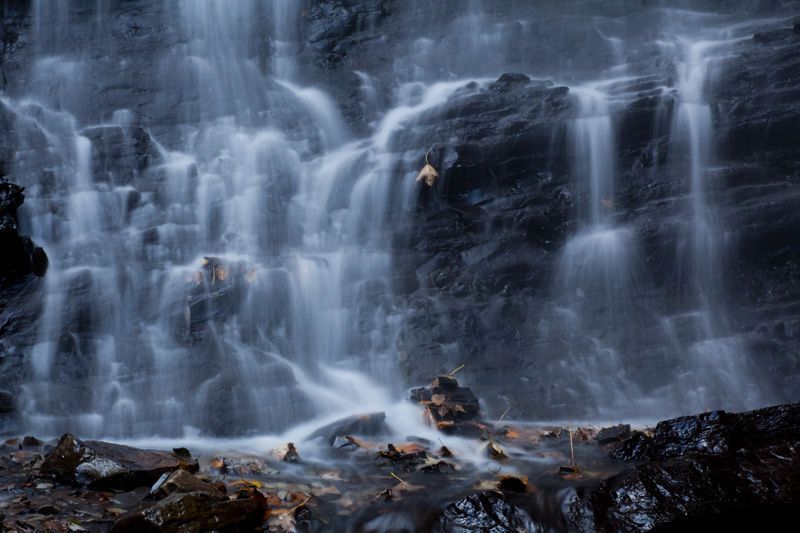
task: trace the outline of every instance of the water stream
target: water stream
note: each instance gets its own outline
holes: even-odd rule
[[[414,201],[417,157],[392,145],[399,132],[422,153],[432,142],[417,124],[443,108],[455,93],[477,92],[516,60],[512,40],[531,31],[529,21],[501,17],[474,1],[441,41],[422,35],[414,41],[413,57],[397,53],[391,90],[365,69],[353,72],[355,92],[368,132],[350,132],[333,94],[298,76],[304,3],[297,1],[172,0],[162,6],[181,34],[176,45],[155,60],[153,80],[163,98],[149,104],[92,112],[88,73],[111,59],[69,46],[69,2],[34,1],[35,60],[25,95],[2,95],[2,103],[13,112],[22,147],[14,159],[15,175],[29,178],[23,222],[51,257],[44,308],[22,393],[26,431],[45,436],[69,431],[85,436],[163,443],[179,438],[232,437],[256,447],[289,439],[301,441],[320,425],[347,414],[384,410],[394,432],[436,438],[412,406],[401,402],[406,386],[398,379],[397,340],[406,309],[392,290],[392,227]],[[679,228],[680,290],[687,294],[679,310],[647,309],[641,297],[649,281],[638,235],[627,223],[621,206],[616,84],[630,73],[624,36],[602,34],[612,62],[591,78],[569,82],[574,112],[569,128],[571,186],[578,200],[575,226],[559,254],[551,289],[553,326],[543,334],[558,345],[546,374],[566,387],[571,404],[586,407],[586,418],[655,417],[717,407],[753,406],[764,402],[745,349],[727,324],[724,289],[727,231],[715,208],[714,112],[704,90],[730,45],[747,29],[698,30],[677,37],[672,26],[659,43],[676,76],[664,81],[662,97],[676,101],[670,127],[669,160],[686,184],[674,222]],[[646,317],[660,323],[659,341],[669,354],[642,379],[629,352]],[[533,61],[527,68],[534,78],[565,79],[562,67],[548,69]],[[111,4],[100,1],[94,9],[98,28],[109,23]],[[464,441],[464,453],[477,455],[477,447]],[[674,15],[703,21],[703,15]]]

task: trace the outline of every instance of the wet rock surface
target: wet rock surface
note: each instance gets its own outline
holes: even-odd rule
[[[181,469],[196,471],[198,467],[197,461],[179,456],[172,452],[145,450],[98,441],[81,441],[70,434],[62,436],[55,448],[45,456],[40,468],[41,475],[46,476],[63,483],[76,483],[99,489],[127,489],[154,484],[162,474]]]
[[[792,428],[800,428],[800,404],[788,404],[742,413],[711,412],[659,422],[651,437],[637,431],[611,453],[614,458],[650,462],[622,472],[592,488],[580,488],[571,507],[570,521],[580,531],[647,531],[675,522],[674,527],[710,522],[710,516],[728,516],[742,509],[769,519],[773,512],[781,512],[782,507],[800,504],[800,436]]]
[[[267,508],[265,497],[255,490],[241,492],[233,500],[220,493],[206,492],[179,492],[171,494],[153,506],[119,519],[110,530],[113,532],[168,531],[202,532],[211,530],[228,531],[239,531],[256,530],[262,525]]]
[[[485,492],[471,495],[448,506],[443,512],[434,531],[445,533],[464,531],[478,531],[493,532],[512,531],[539,532],[544,530],[534,523],[525,511],[506,501],[501,494]]]
[[[596,429],[510,424],[485,426],[491,443],[504,451],[505,457],[476,463],[470,456],[487,447],[479,439],[453,440],[443,433],[443,445],[421,439],[386,445],[377,437],[362,441],[344,456],[316,438],[296,444],[293,450],[305,458],[298,463],[285,462],[278,450],[260,455],[209,454],[197,461],[184,448],[162,453],[96,441],[81,441],[67,434],[53,445],[31,437],[8,439],[0,448],[0,525],[11,531],[66,530],[70,524],[92,531],[415,531],[463,532],[468,531],[679,531],[711,524],[774,524],[800,503],[800,436],[799,404],[788,404],[742,413],[709,413],[663,421],[646,433],[634,427],[623,443],[599,444]],[[609,451],[640,446],[644,437],[650,457],[640,457],[636,465],[609,459]],[[574,459],[576,475],[559,476],[560,467]],[[438,379],[437,388],[457,390],[456,380]],[[96,476],[102,464],[106,478]],[[419,405],[421,418],[429,407]],[[628,428],[614,427],[615,435]],[[313,443],[322,444],[312,454]]]
[[[0,176],[0,248],[3,252],[0,262],[0,290],[5,291],[6,287],[22,280],[27,276],[32,274],[40,278],[46,273],[48,265],[48,259],[42,247],[36,247],[30,237],[20,234],[17,212],[24,202],[24,188],[9,182]]]
[[[460,386],[456,379],[448,375],[437,376],[429,387],[423,387],[412,389],[410,398],[425,407],[427,416],[431,424],[445,434],[486,438],[485,430],[486,426],[479,420],[480,410],[479,400],[470,388]]]
[[[343,437],[356,435],[373,437],[387,433],[388,429],[385,423],[385,413],[380,412],[352,416],[343,418],[316,430],[309,438],[322,438],[332,446],[338,437]]]
[[[669,164],[669,125],[675,117],[674,93],[674,67],[648,31],[676,13],[669,9],[650,11],[647,4],[583,3],[565,27],[559,2],[503,2],[478,15],[456,1],[423,3],[406,0],[325,0],[304,5],[296,29],[297,79],[332,95],[354,135],[362,133],[392,105],[396,83],[449,79],[487,77],[461,89],[444,105],[427,113],[414,127],[397,133],[391,144],[399,159],[391,177],[397,183],[419,168],[427,143],[436,144],[431,157],[440,175],[435,187],[416,189],[411,216],[394,216],[393,287],[408,310],[403,316],[400,363],[407,385],[466,363],[464,374],[484,391],[487,412],[497,416],[509,406],[502,397],[519,388],[532,392],[515,399],[515,410],[541,417],[577,416],[589,391],[556,383],[559,368],[552,360],[572,339],[541,334],[554,326],[552,287],[566,239],[579,228],[576,212],[585,201],[569,170],[569,127],[576,115],[574,91],[550,78],[580,85],[617,61],[607,38],[623,26],[642,47],[628,51],[626,77],[609,85],[620,158],[615,217],[637,236],[649,276],[638,289],[656,309],[637,309],[636,337],[619,356],[632,381],[662,387],[677,376],[653,370],[665,360],[657,315],[686,311],[675,287],[681,275],[673,259],[679,238],[675,203],[685,199],[685,176]],[[723,168],[715,170],[713,181],[720,183],[720,215],[738,248],[732,256],[727,287],[732,325],[776,396],[768,401],[794,401],[798,383],[798,275],[796,146],[798,42],[794,5],[753,1],[738,3],[712,1],[675,4],[728,17],[772,17],[750,37],[736,42],[719,66],[719,79],[707,88]],[[197,93],[157,83],[153,74],[171,69],[161,61],[188,40],[180,24],[163,24],[177,15],[164,1],[135,0],[107,17],[78,4],[66,29],[49,20],[42,31],[65,36],[66,47],[51,52],[86,59],[84,71],[73,79],[34,80],[39,50],[30,2],[6,2],[1,13],[4,32],[0,73],[5,94],[18,98],[38,82],[57,94],[64,83],[83,136],[92,141],[91,168],[99,185],[126,188],[124,218],[145,205],[170,206],[157,140],[166,148],[179,148],[179,127],[197,104]],[[29,327],[31,279],[18,284],[12,297],[25,296],[2,309],[4,327],[18,336],[14,343],[0,341],[10,392],[31,376],[23,361],[35,341],[36,328]],[[15,151],[41,150],[47,143],[43,131],[22,132],[12,111],[0,102],[0,168],[13,168]],[[229,320],[236,294],[221,290],[192,300],[193,329],[186,343],[206,343],[205,319]],[[19,184],[41,184],[42,210],[54,209],[60,188],[51,179],[53,159],[20,164]],[[137,228],[144,258],[176,236],[165,225]],[[217,436],[254,430],[254,421],[212,414],[206,422]],[[491,28],[491,36],[510,44],[483,62],[474,24]],[[215,381],[212,405],[240,393],[229,375]],[[82,376],[96,372],[89,363],[65,356],[63,375]],[[361,100],[362,83],[354,70],[370,78],[376,102],[370,108]],[[212,367],[208,350],[191,354],[198,367]],[[288,204],[292,189],[278,186],[270,196]],[[197,168],[186,170],[187,188],[197,188]],[[113,111],[128,109],[131,116],[108,123]],[[447,58],[452,50],[464,50],[443,65],[426,57]],[[618,325],[610,324],[594,337],[608,336]],[[301,405],[297,394],[287,394],[287,405]],[[60,110],[65,102],[55,98],[46,104]],[[89,59],[86,49],[104,50]]]

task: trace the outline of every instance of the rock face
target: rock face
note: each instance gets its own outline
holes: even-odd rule
[[[411,310],[403,325],[403,363],[411,382],[465,362],[464,375],[483,391],[510,391],[508,378],[527,391],[514,406],[544,416],[571,416],[585,406],[591,387],[559,386],[564,377],[557,365],[568,356],[567,347],[582,342],[560,326],[557,286],[567,239],[581,224],[576,214],[585,201],[569,170],[569,125],[576,112],[569,90],[507,74],[476,94],[453,97],[444,112],[431,117],[430,138],[448,140],[435,165],[441,177],[433,193],[420,189],[418,211],[398,242],[399,270],[415,274],[398,282]],[[728,249],[725,300],[740,352],[753,359],[751,375],[772,395],[761,402],[796,401],[798,373],[797,325],[800,296],[798,266],[797,216],[798,180],[796,131],[786,129],[800,120],[796,95],[800,34],[792,27],[782,27],[767,35],[738,42],[722,64],[718,80],[707,87],[722,168],[713,180],[720,185],[715,198],[719,218],[735,236]],[[642,261],[635,267],[647,272],[636,289],[636,312],[622,318],[600,308],[589,320],[602,315],[591,338],[611,339],[617,331],[633,330],[618,354],[627,379],[656,391],[679,378],[663,362],[689,352],[696,334],[678,322],[675,335],[683,344],[676,355],[666,353],[662,322],[655,317],[684,308],[686,289],[674,257],[680,239],[678,198],[685,198],[684,174],[671,159],[669,127],[659,130],[658,121],[669,125],[678,103],[655,89],[664,80],[664,70],[648,73],[646,65],[630,67],[642,77],[613,86],[608,91],[625,102],[615,115],[619,180],[616,200],[626,213],[618,218],[635,237]],[[486,394],[489,412],[502,412],[504,406]],[[592,350],[589,338],[578,352]]]
[[[197,461],[166,452],[143,450],[127,446],[98,441],[82,441],[69,434],[65,434],[59,441],[55,449],[48,453],[41,466],[40,472],[43,476],[50,477],[63,483],[76,483],[99,489],[130,489],[135,487],[152,485],[162,474],[180,469],[197,472],[198,466]]]
[[[625,460],[665,460],[694,453],[718,455],[733,453],[741,449],[752,450],[800,442],[800,436],[795,432],[800,425],[800,404],[786,404],[743,413],[730,413],[718,411],[683,417],[659,422],[651,437],[639,432],[634,432],[631,437],[621,442],[620,446],[611,453],[615,458]]]
[[[737,350],[755,364],[752,375],[769,394],[758,403],[796,401],[800,383],[800,242],[798,238],[798,77],[800,42],[794,2],[683,0],[655,10],[649,2],[581,2],[579,10],[555,1],[464,2],[460,0],[323,0],[299,3],[295,24],[286,25],[286,38],[272,39],[264,10],[255,10],[257,34],[245,49],[287,47],[295,56],[293,78],[302,87],[318,86],[334,99],[354,137],[371,134],[403,94],[415,97],[433,80],[472,79],[446,102],[423,113],[413,125],[403,123],[388,145],[393,160],[385,179],[389,184],[392,279],[375,297],[389,299],[400,323],[399,343],[386,351],[397,354],[406,386],[465,364],[462,375],[485,397],[487,412],[500,415],[512,394],[516,411],[540,418],[599,414],[588,398],[594,389],[562,370],[579,355],[627,330],[614,356],[640,398],[663,391],[687,374],[673,359],[698,346],[697,332],[680,321],[693,312],[684,302],[691,289],[674,257],[681,244],[682,204],[687,201],[686,169],[672,163],[670,129],[678,117],[676,49],[662,46],[660,28],[683,27],[684,8],[713,13],[725,21],[761,20],[752,38],[737,35],[713,70],[716,78],[704,90],[713,123],[716,160],[710,163],[716,213],[725,229],[724,307],[729,328],[711,341],[737,340]],[[191,214],[175,208],[167,224],[153,225],[153,211],[174,209],[168,182],[205,194],[214,205],[222,194],[201,188],[198,168],[164,160],[169,150],[184,151],[182,131],[194,131],[208,110],[200,109],[202,86],[176,87],[191,77],[179,55],[191,46],[176,2],[132,0],[122,4],[79,2],[66,9],[70,24],[37,20],[30,2],[4,2],[1,13],[0,76],[4,97],[22,99],[35,88],[42,103],[26,103],[33,118],[54,110],[74,115],[73,128],[92,145],[88,166],[109,204],[102,223],[130,224],[139,265],[188,238],[173,222],[191,219]],[[616,149],[616,193],[608,201],[615,222],[632,236],[641,276],[628,317],[601,310],[588,314],[601,325],[580,338],[567,328],[556,289],[569,239],[579,233],[586,196],[570,163],[575,151],[569,138],[578,112],[576,87],[605,77]],[[46,268],[46,254],[17,234],[0,261],[0,281],[15,279],[13,290],[0,293],[0,372],[10,378],[0,385],[16,398],[19,384],[30,380],[29,356],[36,341],[40,292],[34,275]],[[24,206],[45,220],[53,217],[56,234],[68,223],[52,170],[62,163],[48,148],[48,137],[34,124],[26,131],[5,101],[0,102],[0,170],[24,185],[40,204]],[[76,307],[52,342],[59,346],[53,363],[66,391],[81,388],[55,416],[85,410],[89,377],[102,380],[85,348],[96,340],[90,315],[97,298],[83,272],[77,272],[66,297]],[[189,305],[190,354],[187,390],[197,389],[225,364],[199,326],[231,317],[233,293],[199,294]],[[199,425],[217,435],[236,435],[260,429],[254,417],[239,416],[248,395],[232,370],[213,379]],[[262,245],[265,256],[301,239],[285,227],[297,178],[280,169],[267,195],[271,236]],[[309,411],[284,367],[266,373],[270,389],[285,388],[282,425]],[[410,212],[404,202],[404,179],[419,170],[428,145],[439,176],[433,188],[421,185],[413,191]],[[255,111],[288,121],[289,143],[321,144],[306,137],[306,117],[281,117],[281,99]],[[287,280],[269,303],[269,330],[287,331],[282,313],[291,283]],[[271,72],[273,56],[265,52],[247,64]],[[243,326],[247,337],[258,338],[261,319]],[[3,205],[19,207],[20,191],[3,196]],[[361,354],[364,334],[344,351]],[[137,379],[152,369],[143,364],[128,371]],[[678,318],[665,339],[664,315]],[[59,56],[57,73],[42,56]],[[185,321],[183,306],[175,310],[176,324]],[[64,159],[72,166],[73,148],[66,146]],[[188,264],[191,258],[175,256],[173,264]],[[215,161],[224,176],[227,160]]]
[[[667,524],[674,526],[713,523],[713,517],[724,518],[746,508],[749,514],[767,519],[786,508],[800,504],[800,451],[800,404],[790,404],[741,413],[715,412],[663,421],[657,425],[652,438],[636,433],[611,456],[652,461],[611,477],[593,488],[579,488],[568,514],[569,521],[579,531],[648,531]]]
[[[19,233],[19,225],[17,215],[17,210],[24,202],[24,188],[0,179],[0,247],[3,251],[3,255],[0,261],[0,288],[10,285],[21,280],[26,276],[32,274],[41,277],[46,273],[48,265],[48,259],[43,249],[35,246],[30,238]]]

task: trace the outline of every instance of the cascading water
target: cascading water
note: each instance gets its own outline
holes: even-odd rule
[[[571,403],[584,402],[604,414],[621,409],[630,398],[639,397],[639,391],[625,378],[625,366],[620,354],[627,340],[624,336],[631,330],[619,326],[633,321],[634,289],[637,278],[637,256],[633,234],[627,229],[614,223],[616,167],[617,156],[613,121],[606,95],[595,87],[570,89],[577,102],[577,116],[571,123],[573,184],[585,200],[580,215],[582,226],[578,233],[565,244],[559,264],[555,289],[557,306],[554,312],[558,319],[552,333],[567,345],[561,368],[554,370],[553,379],[566,384]]]
[[[246,435],[281,432],[301,421],[378,408],[401,396],[396,350],[409,302],[394,294],[392,224],[415,199],[414,173],[425,150],[435,143],[443,147],[444,165],[470,153],[473,132],[437,130],[430,122],[450,120],[448,102],[484,91],[491,84],[467,79],[519,69],[539,78],[570,80],[568,121],[563,180],[578,201],[553,266],[553,282],[532,305],[548,309],[535,336],[546,348],[541,373],[561,390],[543,406],[544,416],[651,417],[713,407],[752,406],[763,402],[744,347],[729,327],[725,300],[726,228],[717,211],[714,112],[704,93],[716,61],[746,29],[704,29],[725,19],[671,9],[660,41],[628,31],[606,14],[597,15],[580,46],[604,48],[589,58],[571,50],[570,38],[545,50],[526,48],[536,60],[526,61],[516,47],[546,30],[549,19],[536,20],[525,3],[471,2],[454,18],[442,6],[413,5],[407,22],[417,30],[392,57],[351,62],[343,52],[338,84],[328,92],[310,85],[302,63],[332,39],[298,0],[253,1],[173,0],[146,7],[158,42],[130,44],[125,36],[139,31],[112,2],[72,3],[40,0],[33,3],[31,65],[2,103],[14,114],[19,141],[13,171],[29,192],[21,217],[52,258],[45,289],[46,301],[21,398],[30,432],[50,435],[68,430],[87,436],[179,436],[193,428],[210,435]],[[687,193],[663,208],[677,228],[680,280],[667,280],[682,297],[668,304],[648,300],[653,287],[637,214],[627,209],[619,119],[632,100],[662,95],[649,153],[656,162],[664,151]],[[142,46],[143,65],[130,65],[77,39],[69,22],[88,14],[89,26],[115,47]],[[348,30],[369,28],[387,14],[377,9],[342,20]],[[451,339],[440,339],[451,365],[466,350]],[[641,55],[661,53],[665,65],[642,67]],[[449,312],[446,300],[424,295],[442,317]],[[652,351],[644,364],[635,352],[642,344]],[[361,115],[345,122],[337,105]],[[691,37],[675,40],[682,26]]]
[[[725,277],[726,233],[714,208],[713,199],[715,193],[713,159],[714,129],[711,105],[705,100],[705,89],[710,77],[711,66],[723,55],[730,40],[713,41],[681,41],[677,44],[683,51],[683,59],[678,62],[678,106],[674,116],[671,143],[675,168],[686,175],[688,194],[687,220],[682,227],[677,254],[685,280],[689,310],[677,320],[690,323],[693,330],[689,344],[680,346],[681,357],[679,394],[685,409],[699,409],[721,404],[738,409],[763,402],[758,384],[758,377],[740,340],[729,333],[724,296]],[[667,318],[667,332],[671,333],[672,326]]]
[[[24,403],[32,431],[47,435],[69,430],[88,436],[180,435],[192,427],[217,435],[280,431],[306,418],[348,414],[382,402],[387,393],[369,385],[355,370],[387,384],[395,372],[393,344],[399,322],[388,282],[390,259],[385,223],[395,186],[390,178],[397,162],[389,147],[394,133],[441,103],[465,81],[399,91],[398,106],[377,123],[374,136],[352,143],[333,103],[323,92],[273,77],[289,75],[296,2],[278,1],[264,14],[260,2],[182,1],[176,3],[186,37],[182,52],[161,58],[162,86],[185,95],[188,104],[178,111],[181,138],[168,137],[169,148],[138,125],[135,111],[117,110],[109,123],[80,126],[66,112],[54,113],[33,102],[7,101],[22,122],[30,122],[30,135],[41,132],[50,140],[42,150],[62,150],[54,158],[57,189],[31,200],[33,233],[48,245],[53,259],[47,287],[47,310],[32,360],[32,380],[24,386]],[[117,143],[122,158],[135,143],[151,144],[149,165],[130,180],[115,174],[118,164],[98,165],[92,143]],[[55,384],[76,365],[66,357],[85,359],[91,374],[78,392]],[[40,1],[35,12],[43,31],[60,16],[57,5]],[[57,204],[56,194],[64,199],[65,235],[56,219],[38,204]],[[274,33],[265,41],[253,26],[260,16],[272,17]],[[259,65],[259,50],[271,48],[272,68]],[[17,158],[19,168],[42,155],[41,150]],[[407,180],[402,195],[409,196],[414,180]],[[45,50],[38,63],[52,60]]]

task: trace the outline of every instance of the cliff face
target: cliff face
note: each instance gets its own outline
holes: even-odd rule
[[[410,0],[309,0],[300,4],[289,32],[295,79],[324,89],[336,101],[352,137],[366,136],[393,105],[399,90],[414,91],[419,81],[482,77],[392,136],[388,147],[394,158],[388,176],[397,191],[422,165],[427,148],[441,176],[433,188],[418,184],[410,210],[396,195],[387,220],[392,236],[392,293],[401,323],[397,352],[406,385],[464,364],[461,374],[485,398],[490,412],[498,415],[511,405],[514,416],[560,417],[604,414],[590,405],[620,381],[636,396],[661,398],[674,383],[693,380],[698,368],[691,359],[712,343],[716,357],[745,357],[747,370],[764,393],[762,403],[796,400],[800,384],[800,239],[796,230],[800,219],[800,29],[795,7],[779,2],[684,2],[710,19],[692,20],[680,9],[658,9],[636,2],[483,2],[480,9],[466,1],[418,2]],[[149,171],[161,155],[155,143],[172,148],[205,114],[197,108],[203,88],[177,87],[171,75],[170,51],[192,43],[176,22],[177,11],[168,1],[101,2],[72,2],[61,20],[37,21],[27,1],[3,3],[1,74],[4,96],[20,100],[34,90],[50,109],[69,111],[92,142],[94,179],[136,190],[128,198],[132,211],[142,197],[161,195],[163,174]],[[713,127],[709,181],[721,260],[713,265],[722,287],[703,311],[720,318],[712,333],[697,333],[695,294],[706,290],[688,275],[681,251],[690,225],[689,165],[678,153],[674,126],[679,120],[678,69],[670,48],[660,43],[669,26],[717,24],[723,18],[729,26],[755,20],[753,34],[728,39],[713,63],[711,81],[703,88]],[[611,274],[634,280],[623,287],[610,284],[613,294],[577,294],[563,278],[575,239],[585,228],[586,193],[575,168],[574,123],[581,113],[574,88],[602,77],[608,101],[617,180],[613,198],[603,198],[617,251],[628,260]],[[0,102],[0,170],[42,199],[33,209],[58,209],[48,179],[55,161],[28,155],[42,152],[49,141]],[[7,338],[0,365],[9,379],[0,386],[14,390],[30,371],[24,362],[34,339]],[[3,327],[34,322],[35,314],[23,317],[25,284],[2,290],[5,313],[15,310]],[[266,50],[258,67],[269,71],[281,53],[278,42],[256,32],[250,47]],[[92,365],[75,357],[66,374],[80,380]],[[135,119],[125,125],[108,125],[115,110],[128,109]],[[58,64],[36,62],[43,49],[72,59]],[[287,190],[273,210],[275,225],[286,218]],[[712,361],[708,371],[724,375],[730,368]],[[624,408],[625,393],[604,405]],[[613,34],[628,44],[615,49]]]

